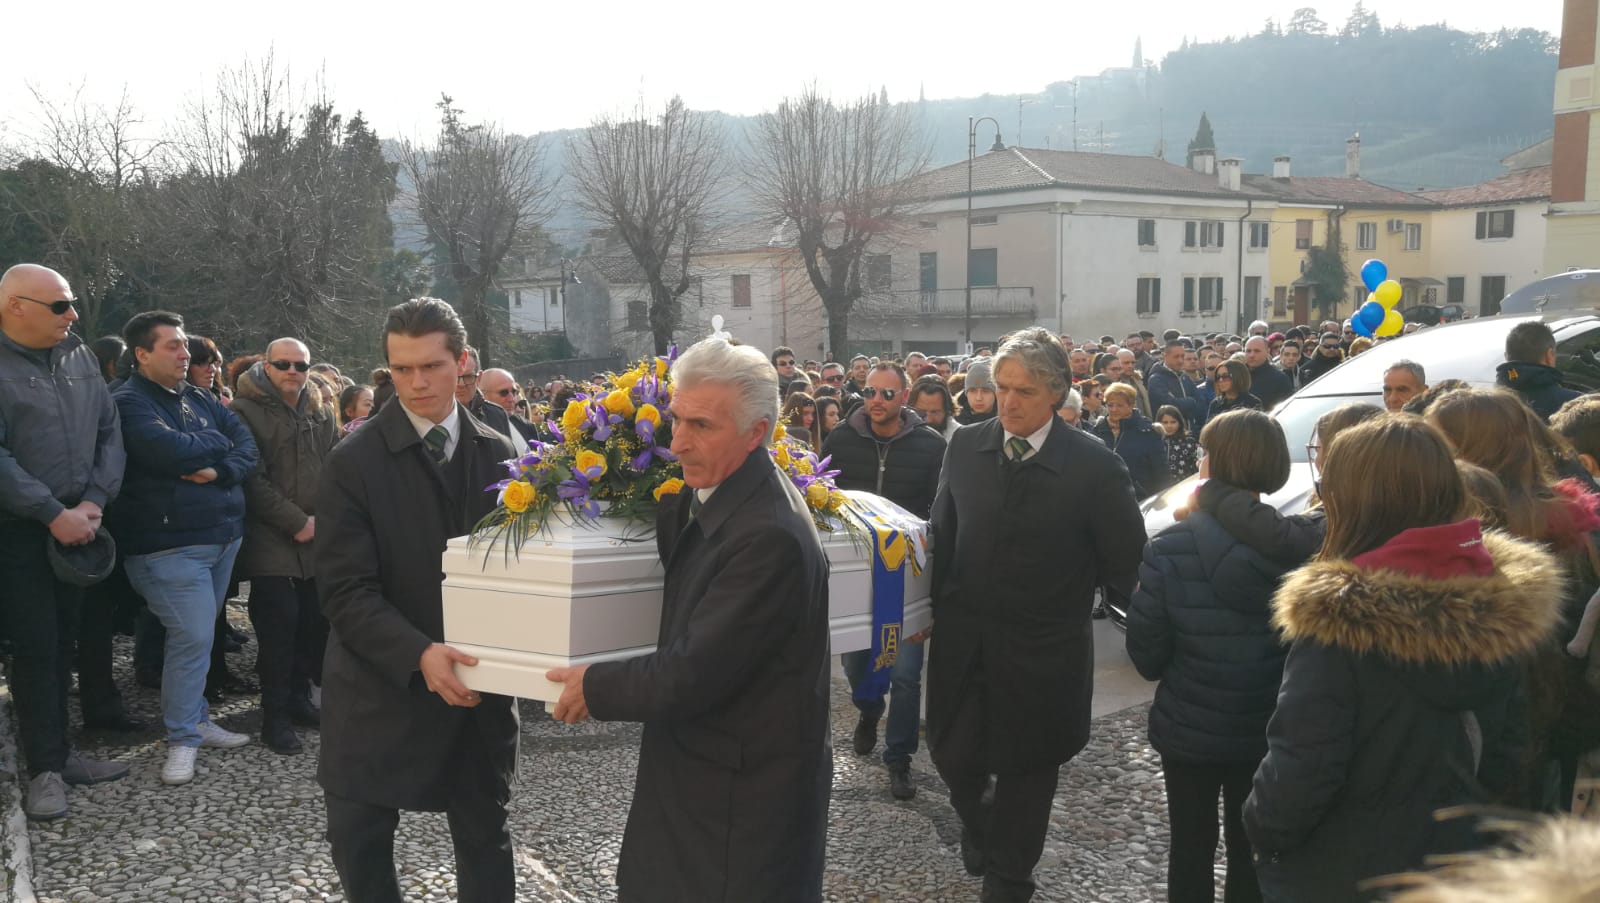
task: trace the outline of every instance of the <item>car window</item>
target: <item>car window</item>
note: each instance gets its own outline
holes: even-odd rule
[[[1562,372],[1562,380],[1565,385],[1587,392],[1600,389],[1600,324],[1560,341],[1557,348],[1558,366]]]
[[[1383,404],[1381,394],[1352,394],[1327,396],[1297,396],[1285,402],[1274,410],[1273,416],[1284,430],[1292,463],[1308,463],[1307,445],[1310,441],[1317,421],[1323,414],[1345,403],[1354,402],[1369,404],[1381,408]]]

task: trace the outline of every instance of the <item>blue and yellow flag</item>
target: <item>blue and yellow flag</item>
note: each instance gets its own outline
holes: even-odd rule
[[[888,691],[902,636],[907,572],[920,573],[920,563],[915,545],[920,537],[911,535],[903,521],[905,512],[897,510],[880,510],[870,503],[877,498],[852,493],[851,510],[866,527],[872,539],[871,602],[872,619],[868,671],[855,689],[854,698],[861,700],[881,699]]]

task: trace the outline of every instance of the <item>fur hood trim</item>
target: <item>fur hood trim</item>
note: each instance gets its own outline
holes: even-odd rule
[[[1495,849],[1452,857],[1443,868],[1386,879],[1382,884],[1410,888],[1391,898],[1393,903],[1577,903],[1594,900],[1600,893],[1600,877],[1594,866],[1600,859],[1600,825],[1592,821],[1565,818],[1514,827],[1509,844]],[[1501,827],[1490,823],[1489,829]]]
[[[1495,564],[1495,572],[1485,577],[1467,574],[1436,580],[1389,570],[1366,570],[1346,561],[1315,561],[1287,576],[1274,596],[1274,623],[1288,640],[1306,638],[1361,654],[1376,652],[1400,663],[1457,665],[1490,664],[1527,654],[1550,636],[1560,622],[1565,574],[1555,558],[1541,546],[1495,531],[1484,531],[1483,544]]]

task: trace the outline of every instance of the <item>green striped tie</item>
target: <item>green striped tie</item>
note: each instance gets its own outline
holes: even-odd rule
[[[1006,446],[1009,458],[1013,461],[1020,462],[1031,448],[1031,444],[1026,438],[1015,437],[1007,440]]]
[[[432,456],[437,463],[443,466],[447,461],[446,448],[449,437],[448,430],[441,425],[435,425],[424,435],[424,440],[429,449]]]

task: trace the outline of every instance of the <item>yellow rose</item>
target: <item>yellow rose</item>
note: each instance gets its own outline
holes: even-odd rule
[[[832,512],[836,512],[842,508],[847,502],[848,498],[843,492],[836,490],[829,492],[826,506],[828,511]]]
[[[607,394],[603,400],[603,404],[607,411],[625,417],[634,412],[634,406],[626,389],[618,389]]]
[[[569,437],[576,435],[581,428],[587,417],[587,406],[585,401],[573,400],[568,403],[561,417],[561,425],[563,434]]]
[[[678,478],[670,478],[662,483],[655,489],[653,494],[656,501],[660,502],[664,495],[678,494],[684,487],[684,482]]]
[[[774,454],[774,459],[779,466],[787,470],[792,467],[792,457],[786,447],[778,446]]]
[[[664,379],[668,371],[668,365],[666,357],[658,357],[656,360],[656,379]]]
[[[829,491],[826,485],[819,481],[810,484],[806,491],[806,500],[808,505],[813,508],[824,508],[829,500]]]
[[[504,488],[502,503],[508,511],[518,514],[525,512],[537,499],[537,490],[528,482],[519,480],[509,484]]]
[[[585,449],[579,451],[575,457],[574,465],[576,470],[587,473],[591,468],[598,467],[600,476],[606,472],[606,461],[604,455],[591,450]]]
[[[639,371],[635,370],[627,372],[616,377],[613,382],[620,389],[625,390],[629,390],[638,382],[642,375]]]
[[[774,441],[783,441],[787,436],[787,430],[784,424],[778,423],[774,429],[773,437]]]
[[[655,427],[659,427],[661,419],[660,411],[653,405],[647,403],[639,406],[635,414],[636,421],[648,421]]]

